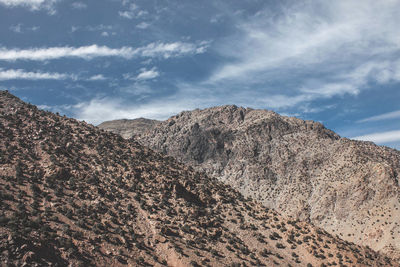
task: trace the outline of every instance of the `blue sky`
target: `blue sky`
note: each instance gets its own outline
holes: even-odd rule
[[[367,140],[400,149],[400,1],[391,0],[297,1],[219,0],[210,1],[134,0],[95,0],[79,1],[57,0],[0,0],[0,89],[6,89],[25,100],[46,109],[97,124],[105,120],[142,117],[164,119],[183,110],[230,104],[247,107],[270,109],[282,114],[318,121],[345,137]]]

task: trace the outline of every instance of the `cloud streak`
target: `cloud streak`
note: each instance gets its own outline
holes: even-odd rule
[[[391,112],[382,114],[380,115],[373,116],[360,120],[356,121],[359,123],[369,122],[385,120],[395,119],[400,118],[400,110],[398,110]]]
[[[27,72],[21,69],[1,70],[0,68],[0,81],[11,80],[57,80],[74,79],[74,76],[70,75],[57,73],[39,72]]]
[[[22,7],[30,9],[32,11],[37,11],[43,9],[47,10],[50,14],[55,14],[56,12],[54,8],[54,5],[59,1],[57,0],[0,0],[0,4],[9,8]]]
[[[136,4],[132,3],[128,5],[126,2],[122,2],[124,6],[128,6],[128,10],[123,11],[119,11],[119,16],[126,19],[132,19],[142,17],[148,14],[148,12],[144,10],[141,10]]]
[[[97,74],[99,75],[94,75],[89,78],[88,80],[91,81],[103,81],[108,79],[106,78],[101,74]]]
[[[366,135],[358,136],[352,138],[352,139],[365,141],[369,141],[377,143],[377,144],[394,142],[399,141],[400,141],[400,130],[393,130],[395,131],[390,131],[374,133]]]
[[[26,71],[22,69],[11,69],[5,70],[0,68],[0,81],[15,80],[71,80],[76,81],[80,80],[89,81],[104,81],[108,79],[101,74],[94,75],[89,77],[90,78],[80,77],[75,74],[56,73],[52,72],[34,72]]]
[[[74,2],[70,5],[75,9],[77,9],[82,10],[87,8],[87,4],[86,4],[82,2]]]
[[[400,61],[397,57],[400,53],[400,17],[398,13],[400,1],[365,1],[361,8],[358,1],[345,1],[339,0],[330,2],[316,1],[281,2],[280,10],[263,9],[250,18],[232,18],[238,31],[214,45],[214,51],[227,60],[216,68],[204,83],[205,85],[226,86],[250,85],[254,87],[258,85],[268,88],[271,82],[280,85],[280,94],[308,101],[336,96],[357,95],[364,90],[369,89],[375,84],[386,84],[400,81]],[[286,84],[287,80],[296,82],[295,86]],[[302,103],[294,100],[295,105]]]
[[[240,32],[237,36],[233,36],[220,46],[218,52],[236,60],[232,63],[225,64],[211,77],[216,80],[240,77],[256,72],[268,70],[272,68],[291,67],[308,67],[329,61],[336,62],[360,56],[381,54],[383,52],[391,52],[399,48],[398,28],[396,24],[400,21],[395,10],[400,7],[398,1],[389,1],[377,2],[370,0],[361,9],[357,1],[344,1],[324,2],[317,13],[313,2],[284,6],[280,16],[271,16],[270,10],[262,10],[250,21],[240,21],[236,24]],[[371,18],[374,18],[374,24],[371,24]],[[375,41],[379,39],[379,44]]]
[[[12,49],[0,48],[0,60],[7,61],[25,60],[40,61],[51,60],[63,58],[79,58],[89,60],[98,57],[119,57],[129,59],[136,57],[158,57],[163,58],[178,57],[188,55],[200,54],[205,52],[209,44],[203,42],[198,44],[179,42],[175,42],[173,43],[150,43],[149,45],[137,48],[130,47],[114,48],[103,46],[94,45],[78,47],[55,47],[43,48],[21,49]]]

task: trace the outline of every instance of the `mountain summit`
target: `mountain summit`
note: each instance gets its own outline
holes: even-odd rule
[[[186,111],[155,125],[136,135],[135,139],[142,144],[171,156],[204,172],[237,189],[246,196],[254,198],[270,208],[275,209],[289,218],[309,221],[331,233],[349,241],[366,245],[394,256],[399,256],[400,246],[399,176],[400,170],[400,152],[386,147],[379,147],[372,143],[346,139],[325,128],[321,123],[282,116],[271,111],[229,106],[222,106],[202,110]]]

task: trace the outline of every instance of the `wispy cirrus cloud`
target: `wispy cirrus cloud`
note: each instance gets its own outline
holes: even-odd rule
[[[27,72],[21,69],[12,69],[6,70],[0,69],[0,81],[11,80],[59,80],[72,79],[76,79],[76,77],[72,75],[58,73],[40,72]]]
[[[28,31],[33,32],[35,32],[39,30],[40,28],[39,26],[25,27],[23,27],[23,24],[19,23],[20,24],[13,25],[9,27],[10,30],[16,33],[23,33]]]
[[[69,57],[72,58],[76,58],[91,59],[97,57],[114,56],[121,57],[130,58],[134,55],[134,50],[130,47],[124,47],[116,49],[105,46],[91,45],[92,46],[72,47],[60,47],[38,48],[26,49],[22,50],[18,49],[12,49],[0,48],[0,60],[8,61],[25,60],[30,60],[39,61],[50,60]]]
[[[209,42],[203,41],[197,44],[191,43],[180,42],[168,43],[150,43],[149,45],[139,48],[134,51],[142,57],[161,57],[166,58],[175,57],[188,54],[201,54],[205,52],[209,46]]]
[[[55,14],[56,12],[54,5],[60,0],[0,0],[0,5],[2,5],[10,8],[21,7],[27,8],[31,10],[32,11],[37,11],[42,9],[47,10],[49,14]]]
[[[395,110],[397,111],[394,111],[378,115],[369,117],[367,118],[362,119],[357,121],[358,123],[371,122],[385,120],[396,119],[400,118],[400,110]]]
[[[137,23],[136,28],[141,29],[147,29],[150,25],[150,24],[146,22],[142,22],[138,24]]]
[[[17,33],[22,33],[22,28],[21,30],[22,25],[20,22],[19,24],[10,26],[10,27],[9,29],[14,32]]]
[[[149,13],[145,10],[140,9],[139,6],[134,3],[129,3],[123,2],[123,6],[127,6],[127,9],[122,11],[119,11],[119,16],[126,19],[130,19],[139,18],[144,16],[148,14]]]
[[[96,75],[91,76],[88,80],[91,81],[103,81],[108,79],[101,74],[98,74]]]
[[[357,95],[363,90],[371,88],[371,84],[386,84],[400,81],[400,62],[398,58],[400,51],[400,17],[398,13],[400,1],[377,1],[367,0],[360,9],[360,1],[340,1],[283,2],[277,10],[263,9],[250,18],[231,18],[238,30],[232,35],[215,44],[212,49],[227,60],[215,69],[204,83],[223,86],[252,85],[262,85],[266,88],[271,82],[278,83],[283,90],[277,94],[310,100],[347,95]],[[296,80],[296,86],[284,84],[288,81]]]
[[[20,49],[14,49],[0,48],[0,60],[6,61],[27,60],[41,61],[58,59],[63,58],[79,58],[89,60],[98,57],[120,57],[128,59],[136,57],[159,57],[164,58],[177,57],[187,55],[204,53],[208,47],[208,43],[202,42],[198,44],[179,42],[172,43],[151,43],[146,46],[136,48],[130,47],[112,48],[105,46],[94,45],[78,47],[54,47],[42,48]]]
[[[87,4],[86,4],[82,2],[74,2],[70,5],[75,9],[77,9],[82,10],[87,8]]]
[[[0,81],[13,80],[68,80],[77,81],[81,80],[88,81],[103,81],[108,79],[101,74],[94,75],[87,78],[80,75],[74,74],[61,73],[53,72],[44,72],[38,71],[34,72],[30,71],[26,71],[22,69],[7,69],[7,70],[0,68]]]
[[[352,138],[352,139],[365,141],[369,141],[377,143],[377,144],[395,142],[400,141],[400,130],[395,130],[393,131],[379,132],[366,135],[358,136]]]

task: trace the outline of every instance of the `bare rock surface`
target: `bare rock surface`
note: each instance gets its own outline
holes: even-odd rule
[[[145,131],[136,138],[140,143],[158,151],[165,153],[236,188],[246,196],[253,198],[291,218],[309,221],[331,233],[353,242],[365,245],[393,256],[399,256],[400,246],[399,176],[400,170],[400,152],[386,147],[381,147],[369,142],[353,141],[339,136],[319,123],[290,117],[281,116],[274,112],[233,106],[222,106],[203,110],[185,111]]]
[[[98,127],[108,131],[113,132],[120,135],[125,138],[129,138],[135,136],[144,132],[152,128],[160,122],[160,121],[142,118],[134,119],[133,120],[123,119],[104,122],[98,125]]]

